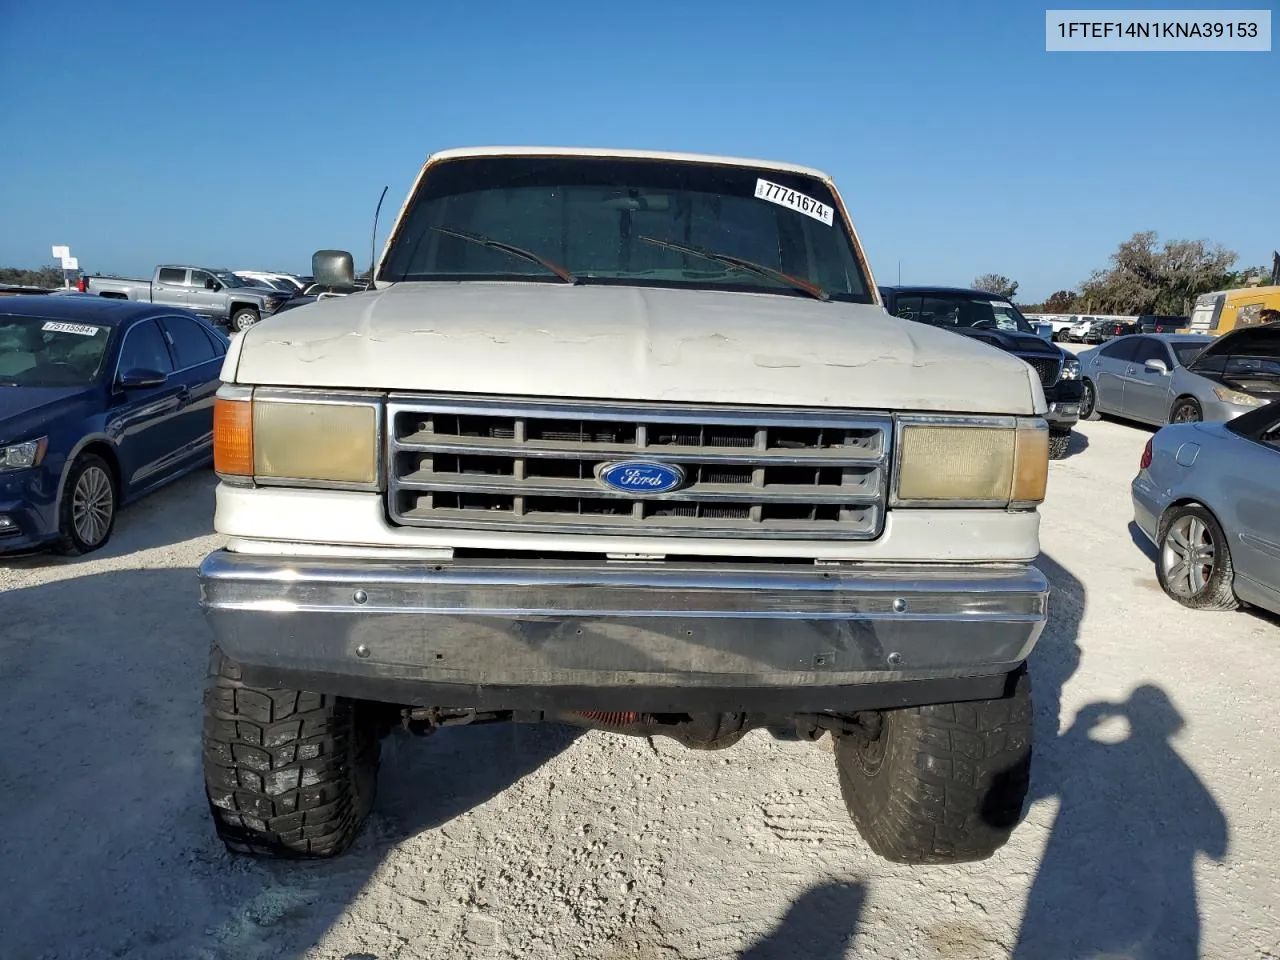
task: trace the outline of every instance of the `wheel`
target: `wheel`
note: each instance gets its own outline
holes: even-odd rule
[[[878,731],[837,736],[833,746],[844,802],[861,836],[875,853],[893,862],[914,864],[963,862],[988,858],[1004,844],[1018,821],[1029,784],[1032,737],[1031,683],[1024,666],[1011,676],[1012,693],[999,699],[943,704],[883,711]]]
[[[97,454],[85,453],[75,459],[67,476],[59,512],[60,537],[56,550],[67,555],[83,555],[99,549],[107,542],[113,529],[118,501],[118,493],[113,472],[107,462]]]
[[[1239,607],[1233,588],[1233,565],[1226,536],[1215,518],[1204,508],[1196,504],[1186,504],[1172,509],[1161,519],[1157,540],[1158,545],[1157,574],[1160,585],[1169,596],[1185,606],[1199,610],[1231,610]]]
[[[260,319],[260,315],[256,309],[249,307],[237,309],[233,314],[230,320],[230,326],[233,332],[241,332],[258,323]]]
[[[1059,460],[1063,459],[1067,456],[1070,443],[1070,431],[1050,431],[1049,438],[1049,459],[1054,460]]]
[[[1086,421],[1100,420],[1100,415],[1097,409],[1097,400],[1096,389],[1092,381],[1085,378],[1082,382],[1082,394],[1079,412],[1079,419]]]
[[[241,667],[213,648],[205,697],[203,746],[206,792],[218,835],[230,852],[282,859],[330,858],[342,852],[357,836],[373,804],[380,753],[377,728],[367,704],[339,697],[293,690],[253,688],[241,682]]]
[[[1199,422],[1203,420],[1203,414],[1202,409],[1198,401],[1190,397],[1184,397],[1178,399],[1171,408],[1169,423],[1180,423]]]

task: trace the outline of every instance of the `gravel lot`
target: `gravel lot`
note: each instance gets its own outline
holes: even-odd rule
[[[213,477],[197,475],[125,512],[109,549],[84,562],[39,557],[0,562],[0,951],[4,958],[368,958],[494,957],[704,960],[715,958],[1084,958],[1280,958],[1279,743],[1274,709],[1280,672],[1280,621],[1251,614],[1194,614],[1163,597],[1144,547],[1131,535],[1128,486],[1149,431],[1110,422],[1082,424],[1072,457],[1053,466],[1043,532],[1042,566],[1054,582],[1052,621],[1032,659],[1039,720],[1032,804],[1009,846],[989,862],[961,867],[905,868],[881,863],[861,845],[841,805],[831,756],[815,745],[777,741],[758,731],[725,753],[688,752],[673,743],[546,727],[502,725],[387,741],[378,810],[352,854],[334,863],[273,866],[227,857],[212,835],[199,776],[200,699],[209,635],[195,605],[195,565],[220,539],[210,532]]]

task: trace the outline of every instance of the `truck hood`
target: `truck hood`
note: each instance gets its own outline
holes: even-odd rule
[[[1247,355],[1262,358],[1280,358],[1280,322],[1262,325],[1238,328],[1219,337],[1206,346],[1193,360],[1188,369],[1196,370],[1198,365],[1206,358],[1226,355]]]
[[[240,383],[494,395],[996,413],[1030,415],[1045,410],[1042,390],[1030,367],[996,348],[891,316],[879,307],[779,295],[623,286],[507,282],[399,283],[376,291],[329,299],[271,317],[244,333],[238,362],[227,365]]]
[[[1039,355],[1055,358],[1066,352],[1036,335],[1015,331],[1008,331],[992,329],[975,329],[967,327],[959,327],[951,331],[973,339],[990,344],[1008,352]]]

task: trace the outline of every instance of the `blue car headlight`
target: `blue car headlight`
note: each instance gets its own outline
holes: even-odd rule
[[[1080,362],[1076,356],[1067,356],[1064,360],[1061,376],[1062,379],[1067,380],[1079,379],[1081,372]]]
[[[23,469],[38,466],[42,460],[47,448],[47,437],[29,441],[0,448],[0,470],[7,469]]]

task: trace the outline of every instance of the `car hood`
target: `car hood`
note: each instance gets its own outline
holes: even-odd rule
[[[1024,354],[1036,354],[1056,358],[1062,351],[1037,335],[1015,331],[1007,331],[959,327],[944,329],[990,344],[1008,352]]]
[[[1280,324],[1274,323],[1258,326],[1239,328],[1222,335],[1206,346],[1196,357],[1189,368],[1194,370],[1199,362],[1206,357],[1228,354],[1247,354],[1251,356],[1280,358]]]
[[[0,445],[21,442],[46,434],[51,422],[56,418],[75,409],[87,400],[93,393],[92,388],[76,387],[22,387],[0,386]]]
[[[781,295],[620,286],[505,282],[397,283],[377,291],[324,300],[268,319],[244,333],[238,364],[232,359],[223,375],[243,383],[521,396],[848,407],[853,408],[1031,414],[1045,410],[1042,389],[1028,366],[977,341],[890,316],[878,306],[830,302]]]

